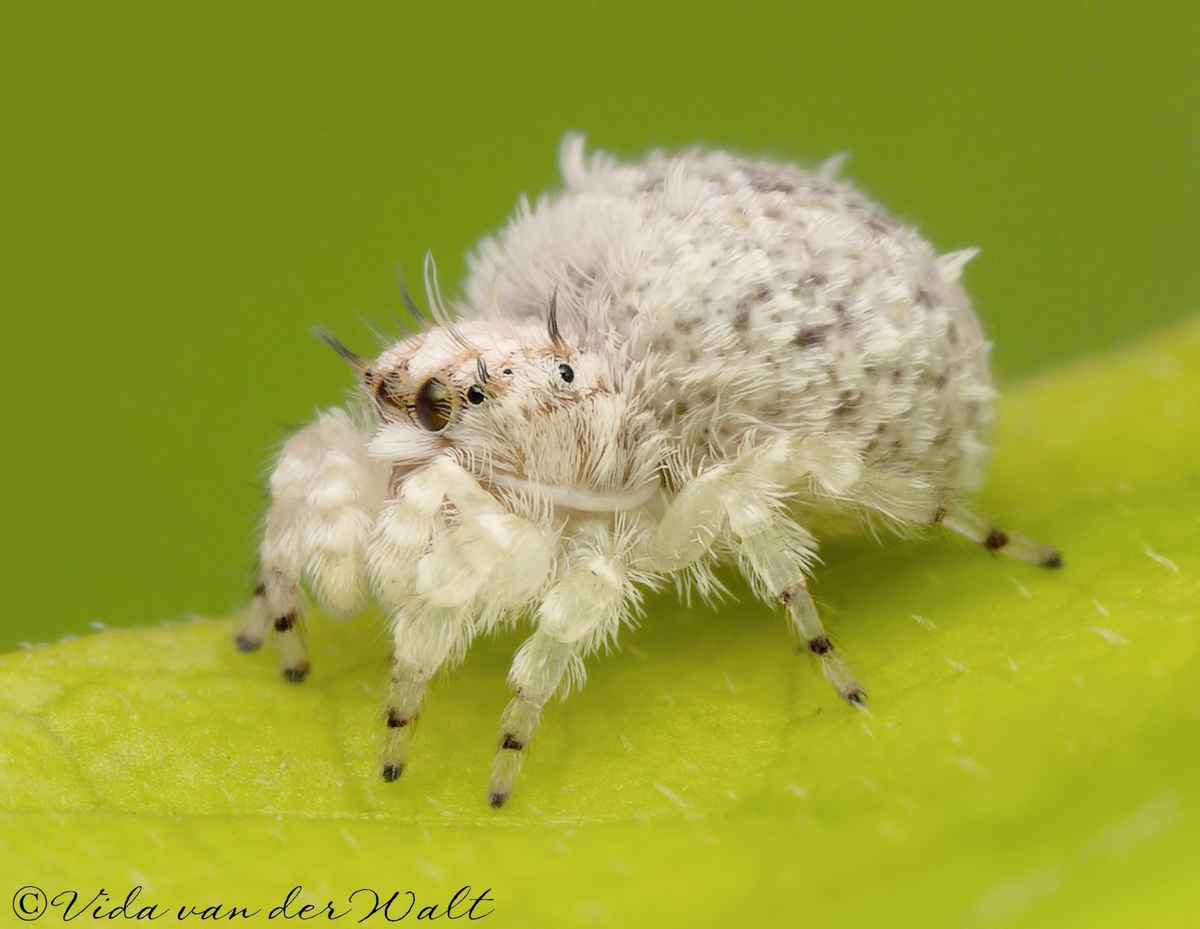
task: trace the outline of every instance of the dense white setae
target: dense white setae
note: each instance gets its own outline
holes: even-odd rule
[[[333,613],[353,613],[372,596],[391,619],[393,652],[382,775],[392,781],[401,774],[427,682],[440,667],[461,658],[474,636],[506,621],[528,620],[534,630],[515,656],[489,793],[493,806],[504,804],[544,704],[584,681],[583,658],[611,642],[641,605],[642,591],[667,581],[707,599],[721,590],[711,570],[720,560],[734,559],[759,597],[780,605],[842,699],[861,707],[866,693],[833,648],[807,590],[807,576],[820,536],[880,521],[897,529],[940,523],[983,545],[1050,568],[1062,564],[1053,548],[1003,533],[963,505],[980,482],[992,401],[986,343],[958,277],[972,250],[937,256],[925,240],[825,169],[813,174],[789,165],[700,150],[624,164],[604,155],[585,156],[581,137],[568,136],[561,151],[565,190],[519,207],[512,221],[473,256],[462,305],[444,308],[430,261],[425,279],[435,321],[369,360],[328,339],[357,372],[360,400],[321,415],[286,441],[270,481],[272,499],[259,556],[260,582],[237,641],[250,651],[275,629],[287,679],[300,682],[309,670],[303,639],[301,582]]]

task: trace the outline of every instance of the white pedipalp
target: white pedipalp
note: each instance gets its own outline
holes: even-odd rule
[[[543,498],[555,506],[565,509],[591,513],[613,513],[637,509],[651,500],[661,490],[658,482],[649,483],[622,493],[607,494],[575,487],[559,487],[499,473],[493,473],[488,480],[491,484],[536,497]]]

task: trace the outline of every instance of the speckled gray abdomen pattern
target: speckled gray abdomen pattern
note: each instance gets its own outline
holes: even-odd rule
[[[683,447],[712,461],[729,457],[750,430],[841,436],[850,439],[868,467],[899,475],[918,475],[946,489],[972,489],[979,483],[991,402],[986,342],[957,276],[970,251],[938,258],[928,243],[848,185],[786,165],[738,158],[723,152],[694,152],[670,158],[656,154],[631,167],[594,157],[588,165],[565,154],[566,191],[522,211],[496,242],[484,243],[468,286],[475,306],[484,306],[500,269],[500,305],[515,316],[542,315],[552,287],[577,343],[598,345],[618,334],[629,359],[643,359],[661,382],[648,401]],[[551,284],[552,268],[568,269]]]

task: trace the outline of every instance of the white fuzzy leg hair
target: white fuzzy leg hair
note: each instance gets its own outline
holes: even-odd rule
[[[477,630],[490,628],[501,616],[534,598],[552,573],[553,559],[548,538],[534,523],[504,511],[498,501],[479,486],[478,482],[449,456],[442,456],[407,477],[396,496],[384,505],[368,548],[368,563],[376,596],[392,618],[393,649],[392,668],[386,716],[389,732],[380,768],[385,779],[394,781],[404,770],[415,724],[429,679],[447,662],[460,660]]]
[[[1049,568],[1062,565],[1056,549],[1022,536],[1010,536],[927,482],[899,479],[863,467],[860,457],[831,437],[797,437],[780,435],[729,463],[716,466],[690,480],[670,504],[659,526],[650,562],[662,569],[679,569],[719,546],[728,546],[736,554],[742,572],[762,599],[784,604],[794,628],[819,661],[824,676],[845,701],[862,708],[867,694],[835,650],[809,593],[806,575],[816,556],[816,540],[792,518],[787,505],[788,497],[805,484],[816,495],[864,507],[900,525],[941,524],[990,550],[1004,549],[1016,558]]]
[[[348,615],[361,609],[366,593],[366,548],[377,510],[386,492],[387,470],[367,456],[368,429],[355,424],[345,410],[337,408],[321,413],[316,420],[293,435],[284,445],[270,479],[271,502],[259,551],[259,583],[236,640],[244,652],[259,648],[271,627],[276,631],[280,646],[283,673],[288,680],[299,683],[310,670],[303,633],[302,579],[307,580],[321,606],[333,614]]]
[[[641,607],[639,584],[647,580],[628,568],[628,562],[637,545],[637,534],[625,534],[597,522],[584,525],[574,536],[572,550],[559,576],[543,597],[535,616],[536,630],[520,647],[509,671],[509,686],[515,693],[501,716],[500,732],[489,789],[489,803],[498,809],[507,802],[530,740],[546,704],[557,694],[563,696],[584,681],[583,657],[614,641],[618,630]]]
[[[859,707],[865,703],[865,692],[836,652],[819,618],[807,587],[806,573],[816,554],[816,540],[789,515],[787,498],[807,480],[828,497],[849,498],[864,477],[859,456],[838,446],[834,438],[778,436],[727,464],[718,465],[692,479],[672,501],[658,528],[654,561],[666,568],[681,568],[721,543],[735,551],[742,571],[762,600],[781,603],[788,609],[792,624],[812,653],[818,657],[824,675],[844,700]]]

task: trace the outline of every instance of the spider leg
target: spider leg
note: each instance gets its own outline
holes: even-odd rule
[[[409,748],[428,682],[449,658],[462,656],[469,644],[472,634],[470,618],[466,609],[433,609],[403,612],[393,618],[394,650],[385,718],[387,729],[380,770],[383,780],[393,781],[400,777],[407,764]]]
[[[609,544],[593,544],[605,535],[597,530],[590,545],[584,538],[559,579],[547,592],[537,612],[537,631],[519,648],[509,673],[509,684],[514,694],[503,713],[488,793],[490,805],[499,809],[509,798],[543,708],[555,694],[565,695],[573,685],[581,686],[584,678],[583,657],[613,640],[628,610],[637,606],[637,595],[625,567],[624,557]]]
[[[560,642],[539,630],[522,645],[515,658],[509,676],[510,687],[516,692],[501,715],[499,736],[488,791],[489,804],[496,808],[502,807],[508,800],[544,707],[558,690],[572,667],[581,668],[582,658],[577,644]]]
[[[987,519],[973,512],[946,494],[941,494],[928,521],[934,524],[940,524],[990,551],[1000,551],[1009,556],[1037,566],[1054,569],[1061,568],[1063,564],[1059,551],[1054,547],[1022,535],[1010,534],[998,528]]]
[[[274,629],[278,645],[282,672],[287,681],[299,683],[305,679],[310,669],[304,635],[304,611],[298,576],[289,574],[276,567],[260,567],[260,580],[236,638],[237,648],[243,652],[251,652],[260,648],[265,637]]]
[[[862,466],[858,455],[837,443],[834,438],[776,436],[732,461],[709,468],[687,482],[671,502],[660,520],[654,546],[647,563],[659,570],[672,571],[688,565],[711,552],[728,534],[731,502],[728,498],[731,488],[743,488],[743,495],[755,488],[761,497],[778,503],[787,492],[808,482],[829,494],[840,496],[862,479]]]
[[[260,648],[268,633],[270,626],[270,613],[266,603],[266,584],[260,580],[247,607],[234,639],[239,651],[245,653],[255,652]]]
[[[908,523],[943,526],[990,551],[1000,551],[1009,556],[1037,566],[1053,569],[1063,567],[1062,559],[1056,548],[1028,537],[1004,532],[988,519],[974,512],[949,489],[939,490],[925,483],[882,473],[872,469],[864,469],[861,480],[846,492],[846,499],[858,505],[882,514],[900,524]]]
[[[384,504],[369,547],[368,564],[376,594],[393,618],[393,661],[386,712],[387,732],[380,773],[388,782],[398,778],[406,766],[414,729],[429,680],[445,663],[460,660],[478,629],[490,627],[506,611],[529,600],[544,584],[554,561],[542,531],[528,521],[508,513],[468,472],[448,458],[439,458],[405,480],[396,497]]]
[[[705,471],[684,486],[668,508],[659,525],[654,562],[672,567],[688,563],[717,543],[728,544],[738,556],[740,566],[758,595],[769,602],[783,603],[793,627],[819,662],[823,674],[842,699],[856,706],[865,705],[866,693],[836,650],[821,621],[807,588],[806,569],[815,557],[816,540],[790,517],[787,502],[793,488],[810,479],[831,493],[845,494],[861,480],[862,468],[854,455],[824,441],[779,437],[731,462]]]
[[[742,526],[739,532],[739,554],[744,566],[748,567],[755,587],[786,607],[792,625],[810,652],[817,657],[823,675],[842,699],[854,706],[863,707],[866,702],[866,692],[837,652],[821,621],[808,589],[804,568],[815,552],[815,543],[803,529],[786,517],[771,514],[759,524]]]
[[[365,550],[375,511],[386,489],[386,473],[366,456],[367,433],[353,424],[344,410],[332,409],[288,439],[281,452],[270,480],[272,498],[259,551],[259,579],[236,639],[240,651],[256,651],[273,629],[279,645],[283,675],[291,682],[301,682],[309,672],[309,664],[304,636],[304,613],[301,580],[308,579],[320,604],[333,613],[351,614],[361,607],[365,591]]]

